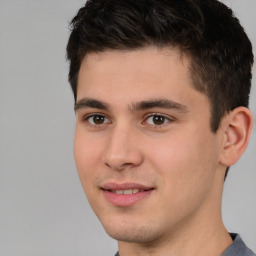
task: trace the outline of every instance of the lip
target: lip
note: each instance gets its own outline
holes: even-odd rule
[[[122,184],[116,183],[107,183],[102,186],[102,189],[107,190],[127,190],[131,189],[148,190],[155,188],[153,187],[152,187],[144,185],[137,183],[120,183]]]
[[[108,184],[104,184],[101,188],[104,196],[106,200],[115,206],[124,207],[128,207],[133,205],[137,203],[137,202],[146,198],[155,190],[155,188],[136,183],[125,183],[121,184],[113,183],[106,183]],[[111,191],[116,190],[130,190],[132,189],[139,189],[140,191],[136,193],[130,194],[117,194]]]

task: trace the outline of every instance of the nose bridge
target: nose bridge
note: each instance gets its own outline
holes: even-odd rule
[[[142,155],[138,143],[136,143],[137,138],[136,133],[136,128],[126,123],[119,123],[114,126],[109,137],[107,145],[104,153],[103,160],[106,165],[114,169],[121,169],[127,166],[136,166],[140,164],[142,160]]]

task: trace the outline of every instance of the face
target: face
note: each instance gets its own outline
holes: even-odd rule
[[[118,240],[134,242],[148,242],[168,236],[181,230],[183,226],[208,218],[215,214],[217,188],[216,173],[219,167],[218,161],[220,153],[221,137],[219,133],[213,134],[210,129],[210,106],[207,97],[194,89],[188,71],[189,62],[185,57],[181,57],[178,51],[149,47],[134,51],[117,51],[111,50],[98,54],[93,54],[86,56],[82,63],[79,74],[76,108],[77,121],[74,146],[75,159],[80,179],[89,202],[108,234]]]

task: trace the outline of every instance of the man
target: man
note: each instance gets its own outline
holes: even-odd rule
[[[252,128],[252,115],[247,107],[251,82],[251,69],[253,62],[253,57],[251,44],[239,22],[225,5],[215,0],[89,0],[80,10],[71,23],[71,33],[67,48],[67,56],[70,62],[69,78],[74,94],[77,119],[74,147],[75,158],[80,180],[91,206],[108,234],[118,241],[119,256],[142,255],[208,255],[255,255],[244,243],[237,234],[229,234],[223,223],[221,215],[221,203],[223,184],[229,167],[237,161],[246,149]]]

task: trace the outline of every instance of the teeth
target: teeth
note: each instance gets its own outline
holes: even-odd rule
[[[115,192],[113,193],[120,194],[124,194],[124,191],[122,190],[117,190],[112,192]]]
[[[119,194],[123,194],[128,195],[140,192],[140,191],[144,191],[143,190],[135,189],[130,189],[128,190],[112,190],[113,193]]]
[[[128,190],[124,190],[124,194],[129,195],[127,194],[132,194],[133,193],[132,189]]]

